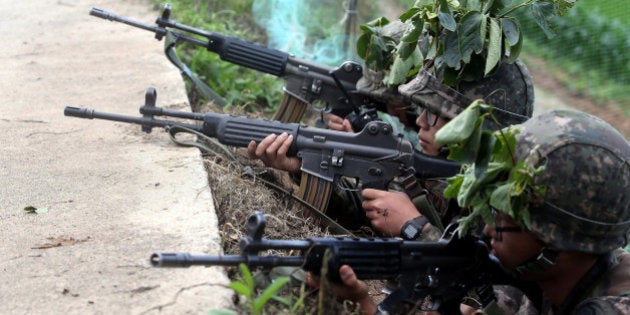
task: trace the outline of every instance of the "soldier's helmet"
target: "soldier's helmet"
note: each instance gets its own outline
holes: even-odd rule
[[[502,126],[487,125],[488,128],[497,129],[509,125],[522,123],[533,115],[534,89],[530,73],[526,67],[519,59],[512,63],[503,61],[495,73],[477,81],[462,81],[456,89],[441,84],[439,79],[428,70],[422,69],[414,79],[409,82],[398,87],[399,93],[410,98],[416,103],[443,117],[452,118],[468,106],[475,100],[482,99],[484,103],[494,106],[493,113]]]
[[[532,117],[534,100],[534,90],[531,75],[523,62],[519,60],[513,63],[507,63],[506,58],[493,74],[477,81],[463,81],[455,88],[443,85],[439,77],[439,70],[433,69],[421,69],[415,78],[404,84],[398,86],[397,91],[393,93],[382,85],[383,74],[379,72],[364,70],[364,75],[357,85],[357,89],[385,102],[401,103],[403,99],[411,99],[413,103],[426,108],[442,117],[452,119],[475,100],[483,99],[486,104],[493,105],[495,109],[494,114],[497,119],[503,126],[486,125],[488,128],[495,129],[508,125],[521,123]],[[399,40],[408,25],[397,20],[391,22],[383,27],[380,33]]]
[[[548,112],[535,117],[521,125],[517,141],[516,153],[518,160],[523,160],[531,166],[545,165],[545,169],[534,177],[535,184],[547,186],[543,204],[530,207],[530,213],[532,224],[531,231],[539,238],[553,248],[560,250],[600,254],[622,246],[626,244],[630,225],[630,145],[621,134],[603,120],[588,114],[574,111],[561,110]]]

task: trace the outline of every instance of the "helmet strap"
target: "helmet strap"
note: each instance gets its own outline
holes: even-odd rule
[[[508,272],[512,273],[514,276],[519,277],[524,274],[531,273],[542,273],[546,271],[552,267],[556,264],[559,252],[557,250],[551,249],[547,247],[543,247],[539,253],[534,257],[523,263],[517,266],[512,268],[508,268]]]

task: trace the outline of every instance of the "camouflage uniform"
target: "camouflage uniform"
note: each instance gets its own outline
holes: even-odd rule
[[[476,100],[483,99],[486,104],[495,105],[495,116],[502,125],[498,126],[491,124],[484,126],[489,129],[498,129],[508,125],[521,123],[530,118],[533,112],[534,89],[530,74],[526,66],[518,59],[513,65],[504,61],[494,74],[480,80],[472,82],[462,81],[456,89],[442,85],[439,76],[439,70],[433,69],[422,69],[414,79],[407,83],[399,86],[396,93],[381,84],[382,74],[368,70],[357,85],[357,89],[385,102],[400,104],[411,101],[416,105],[437,114],[441,117],[451,119]],[[456,219],[460,210],[455,202],[444,199],[443,192],[446,186],[445,181],[439,180],[419,179],[417,184],[421,187],[422,195],[411,196],[414,204],[420,213],[428,218],[431,225],[423,231],[418,240],[425,241],[434,241],[440,238],[442,234],[441,226],[445,226]],[[448,152],[443,150],[440,155],[445,158]]]
[[[536,185],[544,185],[547,189],[544,200],[534,205],[530,210],[532,225],[530,231],[554,251],[574,251],[596,255],[598,259],[594,266],[583,276],[561,306],[554,307],[545,299],[539,308],[541,314],[630,314],[630,254],[620,248],[626,244],[630,226],[630,145],[614,128],[598,118],[584,113],[569,111],[552,111],[539,116],[523,124],[517,137],[517,158],[535,167],[544,164],[546,169],[534,178]],[[508,314],[527,314],[531,309],[532,304],[516,291],[504,290],[497,295],[499,307]],[[515,268],[526,272],[532,263]]]
[[[533,112],[534,88],[529,71],[521,61],[517,60],[514,64],[510,64],[504,61],[492,75],[473,82],[464,81],[460,82],[458,87],[452,88],[441,84],[439,77],[439,69],[421,69],[417,76],[407,83],[401,85],[394,91],[382,83],[384,73],[365,69],[364,75],[357,84],[357,90],[385,103],[409,107],[410,102],[419,107],[425,108],[443,118],[452,119],[475,100],[483,99],[486,104],[495,105],[495,115],[502,126],[488,124],[486,128],[495,130],[508,125],[521,123],[530,118]],[[418,210],[429,219],[433,227],[423,234],[421,240],[435,240],[441,236],[441,230],[434,227],[444,226],[456,217],[458,210],[457,205],[450,204],[443,197],[443,190],[446,185],[444,181],[436,180],[419,179],[418,185],[421,187],[422,195],[418,196],[410,194]],[[398,40],[405,31],[408,25],[397,20],[391,22],[382,28],[381,34]],[[417,130],[414,135],[407,131],[407,138],[414,138],[413,143],[417,143]],[[445,159],[448,154],[445,147],[439,155]],[[403,130],[405,126],[399,126],[396,130]],[[396,123],[398,119],[390,120]],[[442,221],[437,223],[437,218]]]
[[[609,269],[605,274],[597,279],[592,279],[592,284],[591,289],[587,293],[580,297],[575,297],[581,301],[574,310],[555,308],[547,301],[543,301],[540,312],[537,308],[522,292],[515,288],[508,286],[494,286],[497,302],[497,307],[505,314],[525,315],[534,314],[543,314],[548,315],[569,313],[574,314],[604,315],[613,314],[630,314],[630,253],[618,248],[608,261]]]

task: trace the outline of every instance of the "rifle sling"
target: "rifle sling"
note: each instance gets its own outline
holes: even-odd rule
[[[226,105],[227,101],[219,95],[205,83],[180,60],[174,48],[177,46],[178,37],[168,30],[167,31],[164,44],[165,54],[168,60],[178,68],[183,77],[187,78],[191,81],[194,88],[200,92],[205,99],[209,100],[222,107]]]
[[[296,195],[292,194],[281,187],[257,176],[256,179],[261,181],[268,186],[280,191],[301,203],[310,210],[310,214],[315,214],[333,233],[352,236],[353,234],[324,213],[329,201],[333,187],[332,183],[306,173],[302,173],[300,188]],[[181,141],[176,138],[176,134],[181,132],[193,134],[210,142],[216,145],[238,165],[242,168],[244,167],[237,158],[230,152],[226,146],[200,132],[181,126],[173,126],[167,130],[171,140],[178,145],[189,147],[196,147],[207,153],[218,155],[218,152],[198,141]],[[255,176],[252,172],[243,172],[244,175],[250,175]]]

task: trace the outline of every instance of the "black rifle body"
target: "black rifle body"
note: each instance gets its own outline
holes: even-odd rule
[[[247,236],[240,240],[240,255],[193,255],[186,253],[155,253],[151,255],[150,262],[155,267],[224,266],[235,266],[242,263],[251,268],[256,267],[270,268],[278,266],[298,266],[309,272],[319,275],[323,267],[327,270],[327,276],[331,281],[340,283],[339,268],[343,265],[348,265],[353,268],[358,278],[364,280],[372,279],[395,280],[404,293],[396,292],[405,296],[401,303],[414,303],[419,299],[430,295],[437,303],[437,308],[441,310],[458,309],[462,297],[471,289],[492,284],[503,284],[514,281],[503,272],[496,258],[490,254],[486,243],[471,236],[459,238],[453,233],[449,238],[433,242],[406,241],[396,238],[365,238],[331,237],[311,238],[300,240],[272,240],[262,237],[266,222],[262,212],[256,212],[247,219]],[[259,255],[262,250],[291,250],[298,253],[294,256],[268,255]],[[399,307],[390,303],[390,311]]]
[[[317,100],[325,102],[332,113],[339,116],[344,117],[350,114],[357,120],[355,130],[360,130],[364,124],[361,120],[373,120],[376,116],[370,117],[360,110],[366,106],[374,109],[378,104],[365,95],[356,93],[356,84],[362,75],[362,65],[352,61],[347,61],[335,68],[301,59],[295,57],[289,53],[248,42],[234,37],[202,30],[170,20],[170,6],[166,5],[162,15],[156,19],[157,26],[150,25],[129,19],[98,8],[92,8],[90,14],[107,20],[119,22],[153,32],[159,41],[169,32],[175,35],[178,39],[204,48],[219,55],[222,60],[286,79],[285,92],[307,104],[311,104]],[[181,30],[187,33],[172,31],[168,28]],[[205,38],[204,40],[194,36]]]
[[[396,177],[417,174],[424,178],[447,177],[456,174],[459,170],[459,164],[437,158],[429,157],[415,151],[411,143],[402,136],[394,134],[390,125],[381,121],[371,121],[360,133],[351,133],[307,126],[295,123],[284,123],[277,121],[213,113],[194,113],[167,109],[155,106],[157,94],[154,88],[149,88],[146,93],[145,105],[140,107],[141,117],[137,117],[101,112],[86,108],[66,107],[63,113],[67,116],[92,119],[101,119],[139,124],[144,132],[151,132],[153,127],[162,127],[167,129],[177,126],[185,127],[202,133],[209,137],[215,138],[222,144],[239,147],[246,147],[252,140],[258,143],[270,134],[286,133],[295,137],[287,155],[300,157],[302,161],[302,171],[334,183],[341,176],[351,177],[359,179],[365,188],[386,189],[389,183]],[[201,121],[201,125],[176,121],[155,119],[154,116],[166,116]]]

